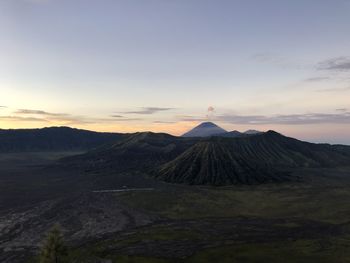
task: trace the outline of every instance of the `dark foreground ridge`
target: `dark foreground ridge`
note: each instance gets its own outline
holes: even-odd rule
[[[319,145],[299,141],[295,139],[286,137],[273,131],[269,131],[265,133],[247,137],[237,138],[223,138],[217,137],[201,141],[191,147],[175,159],[161,166],[157,172],[157,177],[168,182],[177,183],[218,185],[241,184],[258,184],[268,182],[282,182],[297,179],[288,175],[292,168],[316,167],[334,167],[350,164],[350,158],[349,151],[341,151],[329,145]]]

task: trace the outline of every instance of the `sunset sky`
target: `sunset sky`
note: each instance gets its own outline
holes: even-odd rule
[[[0,128],[26,128],[56,126],[67,126],[102,131],[128,132],[149,130],[179,135],[201,122],[210,120],[229,130],[276,130],[286,135],[309,141],[350,144],[350,0],[298,0],[292,1],[268,0],[40,0],[0,0]]]

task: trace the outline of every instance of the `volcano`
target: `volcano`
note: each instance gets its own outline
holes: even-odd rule
[[[298,180],[301,178],[295,176],[297,170],[313,168],[330,168],[345,167],[350,165],[350,147],[347,146],[309,143],[285,136],[274,131],[269,131],[261,133],[243,134],[236,132],[229,133],[212,123],[203,123],[195,128],[184,137],[178,137],[163,133],[143,132],[125,135],[112,143],[107,143],[84,154],[67,157],[61,160],[61,164],[82,168],[87,171],[107,171],[112,174],[141,172],[167,182],[197,185],[259,184],[273,182],[282,182]]]
[[[162,165],[158,171],[157,177],[167,182],[176,183],[214,185],[245,184],[259,184],[269,182],[280,182],[294,180],[299,180],[299,178],[294,177],[290,174],[294,169],[301,168],[331,167],[346,166],[350,164],[350,152],[347,150],[344,151],[331,145],[321,144],[314,144],[300,141],[296,139],[290,138],[273,131],[268,132],[245,137],[234,138],[214,137],[203,139],[188,149],[173,160]]]
[[[227,133],[227,131],[215,124],[211,122],[204,122],[182,135],[182,137],[206,137],[218,135]]]

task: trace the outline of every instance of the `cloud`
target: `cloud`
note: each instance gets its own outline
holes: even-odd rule
[[[350,85],[349,87],[339,88],[329,88],[315,90],[318,92],[343,92],[350,91]]]
[[[224,115],[216,116],[215,121],[219,121],[234,124],[246,124],[257,125],[276,124],[295,125],[310,124],[333,123],[338,123],[342,124],[346,123],[350,123],[350,112],[340,112],[335,114],[325,113],[315,113],[301,114],[279,115],[268,116],[262,115],[236,115],[228,114]],[[189,116],[180,120],[185,121],[204,121],[206,118],[198,117],[189,117]]]
[[[254,55],[253,54],[253,59],[259,62],[266,62],[275,64],[279,64],[284,61],[286,61],[281,57],[276,55],[276,54],[269,53],[265,52],[267,53],[258,53]]]
[[[192,122],[193,121],[207,121],[207,117],[196,116],[188,115],[178,115],[180,116],[175,116],[182,121],[186,121],[184,122],[188,121]]]
[[[216,109],[212,106],[209,106],[207,110],[209,112],[214,112],[215,110]]]
[[[314,70],[318,71],[318,72],[322,71],[324,76],[312,77],[304,79],[304,82],[317,82],[332,81],[348,83],[350,79],[348,74],[350,71],[350,56],[342,56],[338,57],[330,58],[317,63],[313,66]],[[319,91],[331,92],[332,91],[343,91],[348,89],[346,88],[339,89],[324,89]]]
[[[342,57],[338,57],[325,60],[318,63],[317,68],[319,70],[341,71],[350,71],[350,57],[344,56],[340,56]]]
[[[150,115],[159,112],[166,111],[174,109],[175,108],[170,108],[154,107],[144,107],[140,109],[142,110],[132,111],[123,112],[121,113],[128,114],[135,114]]]
[[[62,116],[64,117],[56,116],[51,116],[47,117],[47,120],[53,122],[61,122],[65,124],[66,125],[73,125],[81,124],[79,125],[88,124],[111,123],[116,122],[121,122],[136,121],[143,120],[140,118],[96,118],[84,116]]]
[[[326,81],[332,79],[329,77],[310,77],[312,78],[307,78],[303,80],[306,82],[315,82]]]
[[[215,108],[213,106],[209,106],[207,110],[207,114],[206,116],[208,120],[213,119],[213,118],[215,114]]]
[[[345,108],[339,108],[335,110],[341,112],[345,112],[348,110]]]
[[[37,115],[54,116],[67,116],[70,114],[60,113],[52,113],[41,110],[24,109],[19,109],[14,113],[17,114],[26,114]]]
[[[45,4],[51,1],[49,0],[21,0],[24,2],[35,4]]]
[[[100,119],[101,121],[110,122],[122,122],[126,121],[124,122],[131,121],[139,121],[144,119],[138,118],[121,118],[119,119]]]
[[[270,64],[276,66],[284,68],[288,68],[299,69],[303,66],[301,64],[294,61],[292,61],[284,57],[280,56],[277,54],[267,52],[265,53],[258,53],[254,55],[253,55],[252,59],[260,63]]]
[[[74,125],[95,124],[106,123],[121,122],[136,121],[143,120],[140,118],[125,118],[121,115],[113,115],[109,117],[105,118],[93,117],[81,115],[75,115],[64,113],[54,113],[41,110],[23,109],[18,109],[13,116],[0,116],[0,119],[17,122],[30,121],[46,122],[63,125]]]
[[[8,115],[10,116],[0,116],[1,121],[2,120],[11,121],[30,122],[48,122],[48,120],[42,118],[28,117],[14,116]]]
[[[253,116],[221,116],[220,120],[227,122],[233,123],[248,124],[286,124],[291,125],[310,124],[333,123],[350,123],[350,113],[344,112],[346,113],[330,114],[321,113],[301,114],[282,115],[270,116],[263,116],[259,115]]]
[[[175,121],[153,121],[153,123],[158,124],[169,124],[178,123]]]

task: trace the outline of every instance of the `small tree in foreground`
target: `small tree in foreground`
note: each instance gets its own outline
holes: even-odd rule
[[[64,243],[63,237],[61,233],[59,225],[55,225],[50,231],[48,234],[46,239],[41,249],[41,251],[39,257],[39,263],[62,263],[67,262],[67,248]]]

